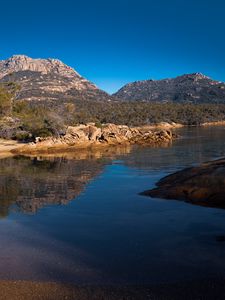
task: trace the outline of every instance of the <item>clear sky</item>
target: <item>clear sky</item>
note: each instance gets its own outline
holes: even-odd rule
[[[124,84],[131,81],[146,79],[158,79],[175,76],[192,72],[201,72],[219,80],[225,81],[225,0],[219,0],[104,0],[73,0],[1,0],[1,11],[0,24],[1,28],[0,41],[0,59],[4,59],[14,54],[24,54],[36,58],[58,58],[74,68],[82,75],[95,83],[103,89],[109,92],[114,92]]]

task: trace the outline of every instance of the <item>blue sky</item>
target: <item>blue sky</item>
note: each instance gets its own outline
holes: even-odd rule
[[[158,79],[175,76],[192,72],[201,72],[219,80],[225,81],[225,2],[221,0],[184,0],[156,0],[119,0],[91,0],[82,1],[62,0],[2,0],[1,5],[1,13],[0,24],[1,28],[0,43],[1,47],[0,59],[4,59],[14,54],[25,54],[34,58],[39,57],[46,58],[50,57],[58,58],[74,68],[82,75],[95,83],[103,89],[109,92],[114,92],[127,82],[145,79]]]

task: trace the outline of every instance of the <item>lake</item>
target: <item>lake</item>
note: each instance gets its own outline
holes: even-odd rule
[[[14,157],[0,160],[0,279],[9,280],[29,280],[71,282],[78,284],[144,284],[167,283],[197,279],[217,278],[225,276],[225,243],[222,238],[225,234],[225,210],[197,206],[174,200],[153,199],[138,194],[153,187],[160,178],[185,167],[225,156],[225,127],[192,128],[177,129],[180,138],[174,141],[172,146],[159,148],[139,147],[120,147],[91,152],[70,153],[56,157]]]

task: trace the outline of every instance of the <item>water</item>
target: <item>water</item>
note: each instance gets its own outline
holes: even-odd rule
[[[164,176],[179,169],[205,161],[225,156],[225,127],[213,127],[202,129],[193,128],[178,130],[183,137],[175,141],[172,147],[159,148],[135,147],[104,149],[104,151],[62,155],[61,157],[35,158],[16,157],[0,160],[0,279],[23,280],[58,281],[88,284],[121,284],[160,283],[225,276],[225,243],[218,241],[218,237],[225,235],[225,210],[201,207],[174,200],[153,199],[139,195],[139,193],[154,186],[157,181]]]

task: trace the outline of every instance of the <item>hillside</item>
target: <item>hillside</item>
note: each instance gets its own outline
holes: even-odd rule
[[[78,74],[75,70],[56,59],[33,59],[24,55],[15,55],[6,60],[0,61],[0,83],[7,83],[12,82],[16,83],[19,87],[17,91],[16,98],[18,100],[39,101],[48,100],[53,101],[58,100],[62,101],[67,100],[74,100],[79,99],[88,100],[86,99],[104,100],[108,99],[110,95],[99,89],[92,83]]]
[[[64,135],[68,126],[93,122],[100,127],[102,123],[124,124],[130,126],[138,126],[166,122],[174,122],[189,125],[198,125],[206,122],[225,121],[225,84],[211,79],[201,74],[186,75],[171,79],[156,81],[145,81],[128,84],[112,97],[81,76],[73,69],[56,59],[33,59],[23,55],[17,55],[0,62],[0,138],[13,139],[24,141],[35,140],[35,137],[58,136]],[[126,101],[128,100],[148,100],[146,101]]]
[[[225,83],[213,80],[210,78],[200,73],[196,73],[192,74],[188,74],[174,78],[161,80],[152,80],[138,81],[128,84],[123,87],[116,93],[112,96],[124,100],[133,100],[155,102],[157,102],[196,103],[225,103]]]

